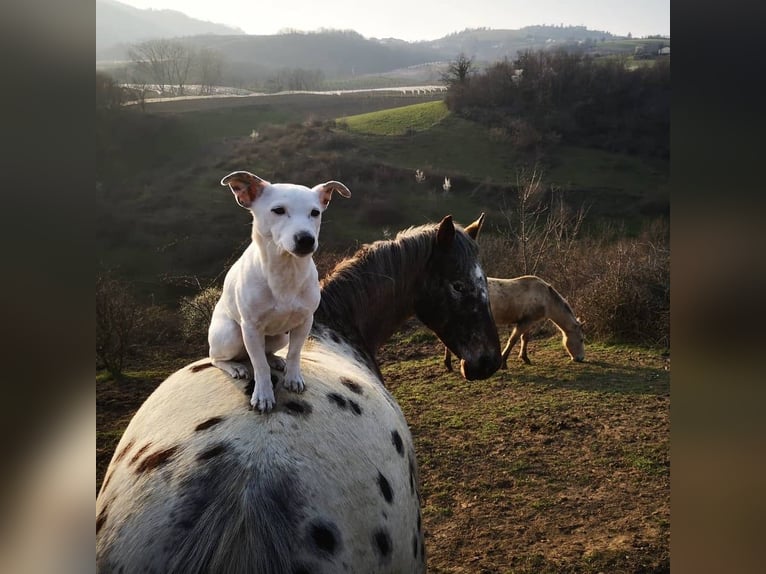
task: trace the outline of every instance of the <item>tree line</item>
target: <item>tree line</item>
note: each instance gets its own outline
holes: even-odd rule
[[[519,147],[534,149],[561,142],[616,151],[669,158],[670,102],[670,59],[659,59],[652,65],[630,69],[626,59],[600,58],[564,50],[542,51],[524,51],[513,61],[506,60],[492,64],[478,73],[471,60],[462,54],[450,65],[444,77],[448,86],[447,105],[455,113],[505,131]]]

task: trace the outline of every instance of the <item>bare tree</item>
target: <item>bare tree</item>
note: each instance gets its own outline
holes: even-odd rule
[[[465,54],[461,52],[454,61],[450,62],[446,70],[442,75],[442,80],[449,87],[453,87],[457,85],[466,85],[474,68],[473,58],[468,58]]]
[[[194,53],[192,49],[177,41],[170,42],[169,64],[170,72],[170,77],[175,87],[174,88],[175,95],[184,95],[185,88],[194,59]]]
[[[565,203],[562,191],[551,188],[546,189],[542,182],[542,173],[536,166],[529,171],[522,170],[517,176],[517,198],[515,210],[504,208],[502,212],[508,224],[513,244],[519,250],[523,274],[537,274],[543,263],[560,267],[566,264],[567,257],[574,247],[575,241],[581,230],[587,211],[583,206],[573,212]]]
[[[200,94],[204,95],[208,95],[212,93],[214,88],[220,81],[222,75],[223,65],[223,57],[220,52],[207,48],[203,48],[197,53],[196,60],[197,74],[199,79],[200,87]]]
[[[146,41],[136,45],[129,50],[129,56],[133,62],[138,74],[154,83],[162,95],[167,94],[173,85],[177,94],[183,94],[185,85],[187,81],[194,57],[193,51],[177,40],[160,39]]]

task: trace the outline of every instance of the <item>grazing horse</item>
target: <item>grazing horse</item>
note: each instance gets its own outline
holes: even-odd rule
[[[248,405],[252,387],[211,366],[209,359],[198,360],[168,377],[147,399],[127,426],[108,468],[96,504],[96,559],[98,572],[313,574],[344,572],[371,573],[424,573],[426,557],[421,519],[418,467],[411,434],[398,404],[385,387],[376,358],[377,349],[414,314],[461,358],[461,371],[467,380],[490,377],[501,365],[500,344],[489,306],[486,278],[478,259],[477,235],[480,221],[461,230],[448,215],[439,223],[407,229],[393,239],[364,246],[350,259],[338,264],[322,283],[322,293],[311,334],[300,357],[307,390],[299,396],[282,389],[278,371],[274,371],[276,405],[270,414],[259,417]]]
[[[534,324],[545,319],[550,319],[562,333],[562,344],[573,361],[582,362],[585,355],[582,324],[574,314],[568,302],[548,283],[533,274],[510,279],[488,277],[490,304],[496,325],[513,325],[514,327],[502,353],[503,361],[503,368],[507,368],[507,359],[516,342],[521,338],[521,346],[519,356],[526,364],[531,364],[527,354],[527,348],[530,337],[529,332]],[[452,370],[450,349],[445,347],[444,364],[448,371]]]

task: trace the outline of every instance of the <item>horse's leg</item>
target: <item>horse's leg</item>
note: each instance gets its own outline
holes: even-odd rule
[[[524,332],[521,336],[521,341],[519,357],[526,364],[532,364],[528,357],[527,352],[528,343],[531,337],[528,332]]]
[[[452,370],[451,353],[450,351],[445,345],[444,350],[445,348],[444,360],[444,364],[448,372],[452,372],[453,368]]]
[[[518,326],[515,326],[512,332],[502,353],[502,368],[507,370],[507,359],[509,355],[511,350],[518,340],[519,336],[519,331]]]

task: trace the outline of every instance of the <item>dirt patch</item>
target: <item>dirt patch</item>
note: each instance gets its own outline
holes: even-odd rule
[[[465,382],[456,374],[446,374],[441,359],[442,346],[414,324],[381,352],[382,369],[410,424],[420,465],[429,573],[568,572],[669,572],[670,495],[669,480],[669,358],[656,351],[633,347],[589,346],[586,363],[579,364],[569,361],[557,337],[530,343],[531,366],[510,359],[508,371],[501,371],[486,381]]]

